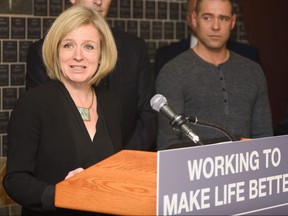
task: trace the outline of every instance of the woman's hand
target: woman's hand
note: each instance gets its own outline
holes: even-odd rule
[[[67,179],[73,176],[78,173],[82,172],[84,169],[80,167],[81,168],[78,168],[69,172],[67,176],[64,178]]]

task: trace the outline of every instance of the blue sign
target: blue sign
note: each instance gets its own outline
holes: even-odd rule
[[[261,214],[279,214],[288,215],[288,136],[280,136],[276,137],[263,138],[250,140],[215,144],[211,145],[158,151],[157,202],[157,215],[198,215],[203,214],[210,215],[223,214],[228,215]]]

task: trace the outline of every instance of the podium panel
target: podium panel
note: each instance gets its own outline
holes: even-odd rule
[[[157,173],[156,169],[157,163],[157,154],[153,152],[134,151],[128,150],[122,150],[122,151],[92,166],[78,174],[57,184],[56,186],[55,205],[57,207],[70,209],[121,215],[156,215],[156,183]]]
[[[265,215],[287,215],[288,211],[288,145],[288,135],[284,136],[270,137],[254,139],[242,141],[219,143],[211,145],[159,151],[158,154],[158,173],[157,212],[158,215]]]

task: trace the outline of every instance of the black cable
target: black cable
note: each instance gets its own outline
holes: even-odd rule
[[[237,139],[228,131],[229,130],[220,125],[213,123],[211,123],[200,121],[196,118],[194,117],[186,117],[188,121],[194,124],[195,125],[199,125],[211,128],[216,129],[221,132],[225,134],[231,141],[237,141]]]

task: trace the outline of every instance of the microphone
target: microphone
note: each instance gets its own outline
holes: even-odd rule
[[[187,125],[188,119],[184,117],[181,115],[177,115],[172,108],[168,106],[167,100],[164,96],[160,94],[156,94],[151,98],[150,103],[150,104],[154,111],[160,112],[170,120],[170,124],[174,130],[179,130],[181,131],[187,136],[195,143],[197,144],[201,144],[200,141],[199,137],[195,134],[193,132]]]

